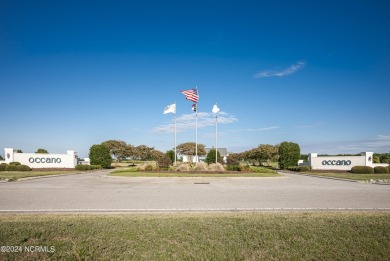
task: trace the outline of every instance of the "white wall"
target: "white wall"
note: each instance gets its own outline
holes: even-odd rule
[[[73,151],[67,151],[67,154],[48,154],[26,153],[16,153],[16,151],[11,148],[5,148],[5,163],[14,162],[19,162],[23,165],[26,165],[32,168],[74,168],[77,164],[77,153]]]
[[[361,156],[320,156],[319,158],[317,153],[309,153],[309,163],[312,167],[312,169],[323,170],[351,170],[352,167],[357,166],[372,166],[372,153],[363,152]],[[371,161],[368,160],[371,155]]]

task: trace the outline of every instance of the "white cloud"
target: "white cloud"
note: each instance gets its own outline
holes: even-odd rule
[[[276,77],[283,77],[287,76],[296,72],[304,67],[306,63],[303,61],[298,61],[298,62],[294,64],[283,70],[278,70],[280,71],[274,70],[269,70],[261,71],[255,74],[254,77],[254,78],[259,79],[257,78]]]
[[[190,114],[184,114],[176,118],[176,126],[177,132],[182,132],[191,129],[195,128],[195,118],[196,116],[194,112]],[[206,112],[198,112],[198,129],[210,126],[215,126],[215,118],[214,114]],[[220,112],[218,115],[218,124],[230,124],[238,121],[237,118],[225,112]],[[174,120],[172,120],[171,123],[166,124],[153,128],[151,132],[158,133],[174,133]]]

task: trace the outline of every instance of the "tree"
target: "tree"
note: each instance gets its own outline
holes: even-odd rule
[[[216,151],[213,147],[207,154],[206,158],[206,162],[209,164],[216,163],[216,157],[215,159],[216,153]],[[218,162],[221,163],[223,162],[223,160],[221,156],[219,151],[217,151],[217,154]]]
[[[171,162],[173,162],[175,161],[175,154],[174,150],[168,150],[165,155],[167,155],[165,156],[171,160]]]
[[[167,156],[167,153],[164,153],[160,151],[156,150],[153,150],[151,151],[152,159],[156,161],[158,166],[163,169],[168,169],[171,164],[172,164],[172,160]]]
[[[275,146],[268,144],[262,144],[257,148],[257,152],[256,154],[258,157],[259,162],[261,165],[262,161],[266,161],[268,166],[272,165],[271,164],[271,161],[276,160],[277,162],[279,155],[279,145],[275,145]]]
[[[105,144],[96,144],[92,146],[91,145],[89,156],[91,164],[92,165],[99,165],[103,167],[104,168],[110,168],[112,160],[111,155],[110,148]]]
[[[298,144],[291,142],[285,142],[287,141],[280,143],[279,150],[279,166],[281,169],[285,169],[288,167],[292,166],[296,166],[300,157],[300,148]]]
[[[23,151],[19,149],[18,149],[16,153],[23,153]]]
[[[149,147],[145,145],[140,145],[134,148],[134,155],[142,161],[144,161],[153,160],[152,153],[152,152],[154,149],[153,147]]]
[[[1,161],[5,159],[0,155],[0,159]]]
[[[176,149],[177,149],[178,154],[184,155],[188,157],[189,162],[193,163],[192,162],[193,157],[196,156],[196,143],[192,142],[186,142],[188,143],[183,143],[178,145]],[[198,144],[198,156],[202,156],[206,155],[205,147],[206,146],[202,144]]]
[[[227,158],[227,165],[230,166],[238,166],[240,165],[240,161],[243,159],[243,153],[230,153],[228,157]]]
[[[117,163],[126,158],[132,156],[133,152],[133,146],[123,141],[119,140],[109,140],[102,143],[103,144],[107,145],[110,149],[111,154],[116,158],[116,161]]]
[[[48,154],[48,151],[45,149],[40,148],[34,153],[43,154]]]
[[[250,150],[249,150],[244,153],[245,157],[244,155],[245,160],[250,161],[248,162],[254,166],[256,165],[256,161],[257,161],[259,157],[257,148],[255,148]]]

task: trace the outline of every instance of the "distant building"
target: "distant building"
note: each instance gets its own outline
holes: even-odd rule
[[[217,149],[221,157],[223,158],[223,162],[225,163],[227,162],[227,158],[229,155],[227,149],[228,148],[219,148]],[[211,149],[216,149],[214,148],[205,148],[206,152],[207,155]]]

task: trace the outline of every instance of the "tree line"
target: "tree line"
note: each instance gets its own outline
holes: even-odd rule
[[[96,144],[91,147],[89,156],[92,165],[102,165],[102,167],[111,167],[112,157],[118,162],[127,159],[145,161],[156,161],[160,167],[167,167],[173,163],[175,155],[174,151],[170,150],[165,153],[155,149],[154,147],[149,147],[145,145],[134,146],[123,141],[119,140],[109,140],[100,144]],[[257,147],[241,153],[231,153],[227,158],[227,166],[237,166],[244,162],[254,165],[258,164],[271,166],[271,162],[277,161],[282,169],[292,166],[296,166],[300,156],[300,148],[298,144],[291,142],[283,142],[276,145],[265,144],[261,144]],[[196,153],[196,144],[193,142],[186,142],[178,145],[176,149],[178,155],[187,156],[190,164]],[[212,149],[207,153],[203,144],[198,144],[198,156],[204,156],[207,154],[205,162],[212,163],[216,161],[215,156],[217,156],[217,162],[224,163],[218,151]]]

